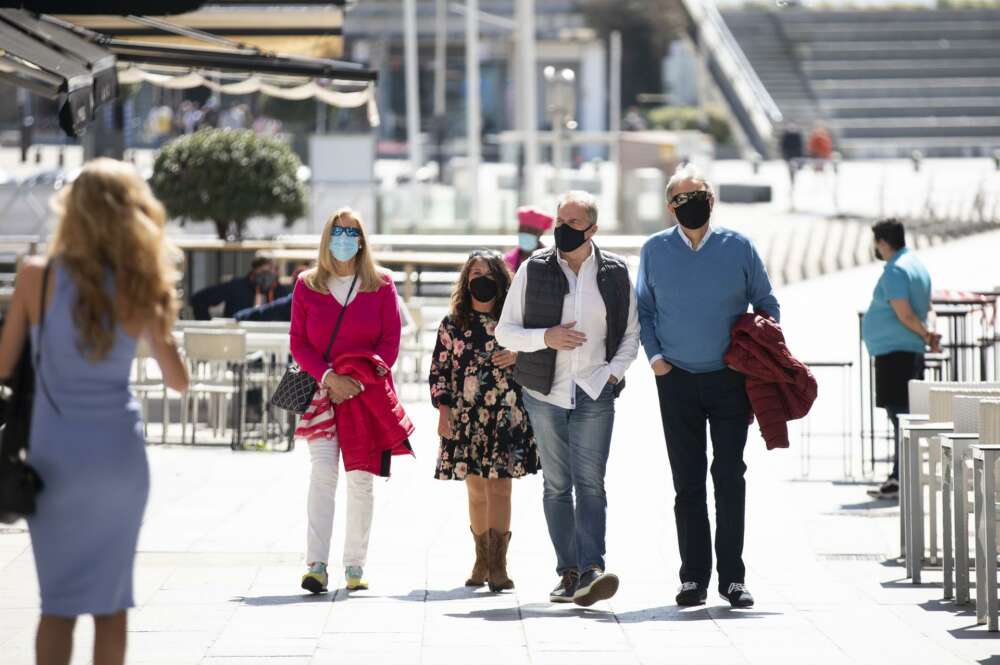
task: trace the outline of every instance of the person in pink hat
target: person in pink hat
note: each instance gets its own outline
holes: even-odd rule
[[[540,239],[544,232],[551,228],[554,221],[552,217],[533,207],[522,207],[517,210],[518,222],[518,245],[504,255],[504,259],[510,268],[512,272],[516,272],[522,262],[531,256],[535,251],[543,246]]]

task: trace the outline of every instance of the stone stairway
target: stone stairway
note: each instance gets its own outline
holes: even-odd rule
[[[724,18],[764,84],[786,117],[805,125],[821,119],[833,130],[840,151],[851,157],[903,157],[918,149],[926,156],[987,156],[1000,146],[1000,10],[910,10],[874,11],[741,10],[724,12]],[[799,73],[795,81],[790,72]]]

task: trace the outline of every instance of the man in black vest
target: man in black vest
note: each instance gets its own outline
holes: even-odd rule
[[[587,192],[571,191],[558,200],[554,247],[536,254],[521,265],[511,285],[496,332],[497,342],[507,349],[518,353],[514,377],[524,389],[524,400],[534,431],[542,461],[544,484],[544,512],[557,559],[557,573],[561,579],[550,595],[551,602],[572,602],[585,607],[615,595],[619,578],[605,571],[606,498],[604,480],[614,418],[614,401],[624,387],[624,373],[638,355],[639,331],[636,301],[625,260],[600,250],[591,240],[597,231],[598,202]]]

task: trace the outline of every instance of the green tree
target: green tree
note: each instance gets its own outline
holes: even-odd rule
[[[276,138],[258,136],[250,130],[227,130],[208,129],[176,139],[165,146],[155,160],[151,185],[155,194],[163,202],[171,216],[186,220],[210,220],[214,222],[220,239],[241,238],[247,220],[256,216],[283,216],[287,226],[304,215],[306,206],[306,191],[297,174],[302,163],[288,145]]]
[[[661,93],[661,63],[671,43],[687,29],[687,20],[680,0],[583,0],[582,10],[589,26],[606,40],[612,31],[622,32],[623,50],[622,108],[636,104],[638,95],[642,93]]]

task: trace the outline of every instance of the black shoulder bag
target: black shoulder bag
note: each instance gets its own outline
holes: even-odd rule
[[[291,364],[286,370],[269,401],[270,405],[301,415],[305,413],[312,401],[318,386],[316,380],[307,372],[303,370],[296,364]],[[338,318],[324,354],[324,361],[329,364],[329,355],[337,335],[355,287],[358,277],[356,273]]]
[[[36,471],[25,461],[30,439],[30,431],[35,393],[35,372],[38,367],[38,376],[43,392],[58,414],[59,410],[48,391],[40,371],[41,342],[44,329],[45,303],[50,266],[46,265],[43,275],[40,304],[38,341],[34,349],[34,367],[32,363],[32,351],[30,337],[26,342],[14,374],[9,384],[11,395],[5,410],[5,423],[0,433],[0,522],[10,524],[21,518],[34,514],[36,507],[36,496],[44,487],[42,480]]]

